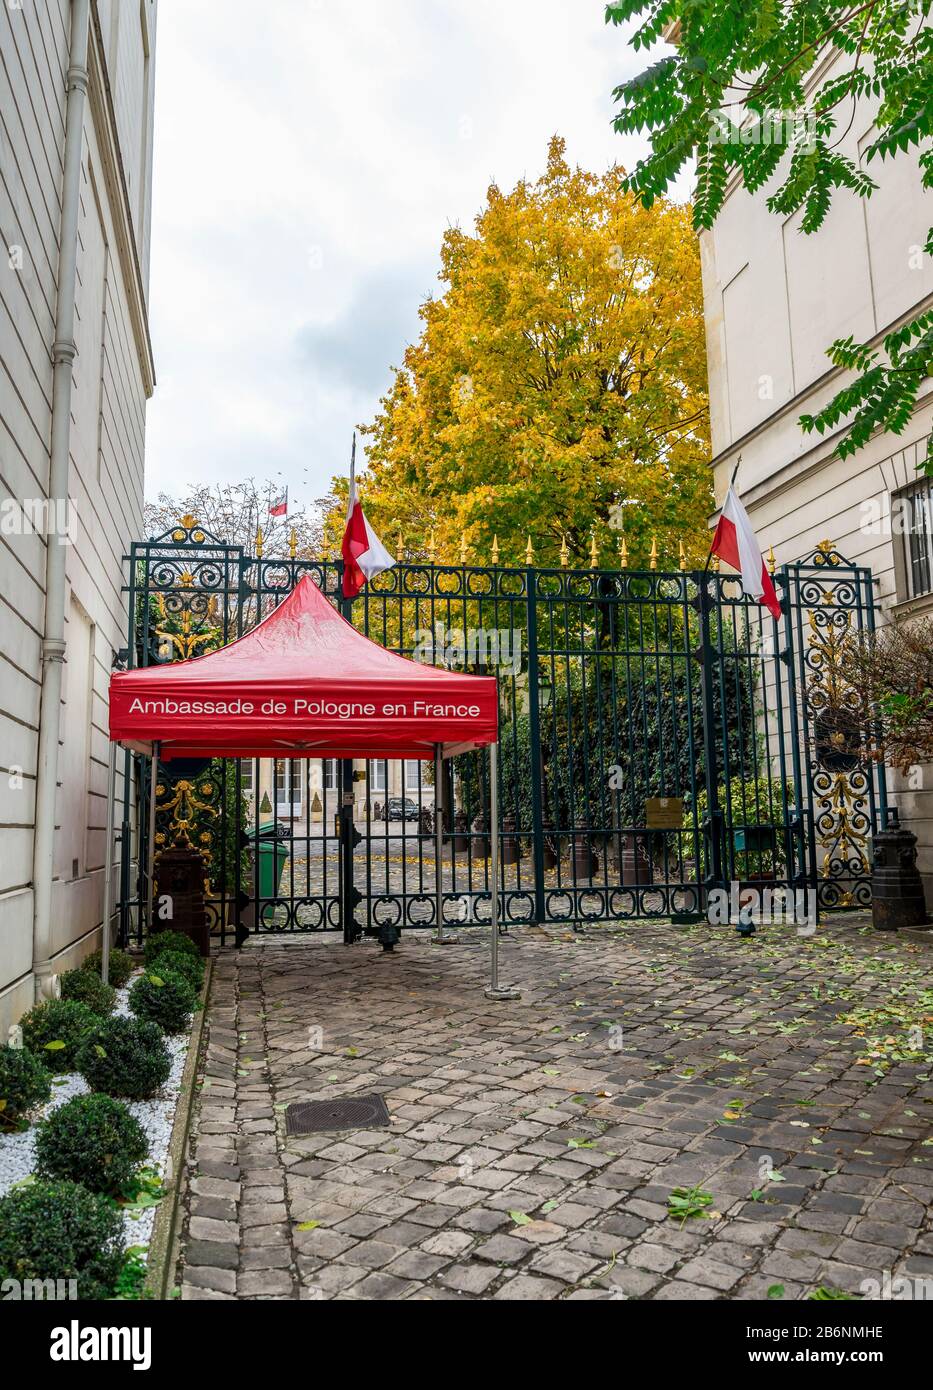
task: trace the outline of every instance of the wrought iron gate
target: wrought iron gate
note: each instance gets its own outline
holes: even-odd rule
[[[499,676],[501,716],[500,801],[502,812],[499,894],[504,923],[597,922],[636,917],[698,916],[707,909],[710,891],[737,885],[812,892],[821,910],[868,905],[871,835],[884,810],[884,775],[864,758],[862,741],[848,716],[840,653],[874,626],[872,578],[824,543],[804,561],[775,570],[781,621],[745,598],[737,578],[717,572],[590,569],[401,563],[369,586],[346,614],[372,640],[415,659]],[[386,929],[435,928],[433,817],[439,800],[444,812],[444,926],[468,926],[489,918],[488,762],[470,753],[446,765],[439,799],[430,764],[285,762],[170,764],[158,770],[157,846],[194,846],[203,854],[209,914],[220,941],[242,940],[247,932],[343,932],[345,939]],[[340,561],[268,558],[216,540],[187,516],[166,536],[133,545],[129,560],[127,661],[133,665],[188,658],[233,640],[264,617],[306,573],[338,604]],[[124,843],[147,844],[148,765],[127,755]],[[121,917],[124,939],[140,932],[148,865],[124,855]]]

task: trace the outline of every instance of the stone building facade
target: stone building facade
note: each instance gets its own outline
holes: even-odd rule
[[[106,699],[113,654],[126,644],[123,558],[130,539],[141,535],[146,404],[155,386],[148,311],[156,0],[29,0],[0,6],[0,462],[0,1035],[41,994],[55,991],[55,977],[100,943],[105,844]]]
[[[923,191],[914,154],[870,165],[880,188],[868,199],[837,191],[823,226],[814,235],[800,233],[801,212],[782,218],[766,209],[767,188],[750,197],[735,176],[714,228],[700,236],[708,352],[714,484],[717,501],[723,500],[736,464],[741,457],[737,486],[765,551],[772,545],[778,564],[802,559],[828,538],[849,561],[872,568],[879,620],[892,621],[910,614],[933,613],[933,530],[930,525],[931,482],[921,472],[933,426],[933,384],[927,381],[907,429],[899,436],[878,434],[853,457],[842,462],[834,457],[835,435],[804,435],[797,420],[827,403],[847,380],[826,358],[826,348],[839,337],[873,343],[933,301],[933,262],[922,249],[933,220],[933,192]],[[893,776],[890,784],[901,816],[918,835],[929,902],[933,903],[933,768],[917,768],[909,778]],[[873,139],[875,111],[860,102],[840,147],[857,158]],[[830,53],[815,80],[830,76],[841,55]]]

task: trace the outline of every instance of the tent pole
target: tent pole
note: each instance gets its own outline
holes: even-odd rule
[[[147,915],[146,919],[149,932],[153,932],[154,876],[157,794],[159,751],[159,742],[153,742],[151,759],[149,821],[148,832],[148,852]]]
[[[111,741],[109,745],[109,758],[107,780],[107,805],[102,927],[101,958],[101,977],[104,984],[109,983],[109,972],[111,941],[111,915],[114,827],[114,804],[116,761],[116,743]]]
[[[444,927],[443,875],[443,844],[444,832],[443,801],[443,745],[439,743],[435,745],[434,768],[435,796],[435,871],[436,929],[434,944],[451,944],[454,938],[446,937]]]
[[[485,992],[487,999],[506,1000],[521,998],[519,989],[500,987],[498,971],[499,925],[499,841],[498,742],[490,745],[489,771],[490,775],[490,861],[491,895],[490,932],[491,937],[490,956],[490,984]]]

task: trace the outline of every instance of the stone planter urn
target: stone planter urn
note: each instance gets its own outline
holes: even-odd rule
[[[503,830],[503,841],[502,856],[504,864],[517,864],[521,857],[521,844],[516,832],[516,820],[514,816],[510,815],[503,818],[502,826]]]
[[[454,853],[468,853],[470,845],[468,818],[465,812],[461,810],[454,815],[454,828],[453,847]]]

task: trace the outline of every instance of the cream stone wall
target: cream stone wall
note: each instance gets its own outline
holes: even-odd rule
[[[156,0],[92,0],[88,95],[85,106],[79,219],[69,492],[77,525],[67,544],[66,651],[60,744],[53,923],[55,971],[68,968],[99,943],[105,834],[106,696],[113,652],[126,645],[122,559],[130,540],[141,534],[146,403],[154,384],[147,306]],[[0,261],[0,507],[49,496],[52,354],[55,329],[71,7],[68,0],[26,0],[21,9],[0,4]],[[33,1000],[33,836],[47,535],[21,533],[5,509],[0,534],[0,1034]]]
[[[840,191],[821,230],[805,237],[799,230],[800,214],[784,219],[766,210],[767,190],[750,197],[735,179],[714,228],[701,236],[710,390],[714,483],[717,500],[723,499],[738,458],[742,457],[737,486],[764,548],[773,547],[778,564],[803,558],[823,539],[832,539],[849,561],[872,567],[880,622],[909,611],[933,610],[933,596],[910,603],[903,560],[904,540],[888,524],[871,524],[871,499],[890,518],[892,495],[916,480],[933,430],[933,388],[928,381],[909,425],[901,436],[878,435],[853,458],[841,462],[832,456],[836,438],[804,434],[797,421],[829,401],[848,378],[832,367],[824,351],[836,337],[875,342],[918,309],[933,304],[933,261],[921,251],[933,219],[933,193],[921,189],[915,155],[907,155],[868,166],[880,189],[867,201]],[[933,909],[933,767],[918,770],[910,790],[899,777],[891,779],[898,809],[918,836],[929,901]],[[841,145],[844,151],[857,156],[873,136],[874,110],[861,104]]]

